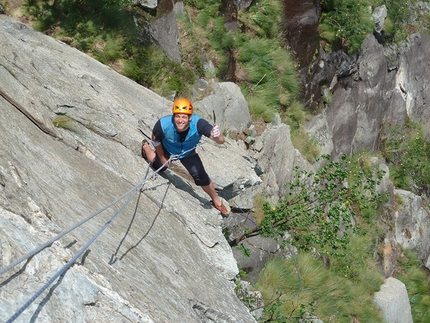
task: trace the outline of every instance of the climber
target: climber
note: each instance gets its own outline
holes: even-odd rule
[[[142,140],[142,156],[157,170],[165,164],[167,165],[159,171],[164,171],[169,166],[168,160],[171,155],[180,155],[179,159],[189,173],[193,178],[196,185],[201,187],[210,196],[212,205],[220,212],[223,217],[228,217],[229,211],[218,195],[212,182],[207,173],[199,156],[194,149],[203,135],[213,140],[218,144],[223,144],[225,140],[224,136],[220,132],[218,125],[212,126],[209,122],[194,114],[192,104],[187,98],[180,98],[174,101],[172,111],[173,115],[164,116],[155,123],[152,133],[152,141],[155,151],[150,147],[147,140]]]

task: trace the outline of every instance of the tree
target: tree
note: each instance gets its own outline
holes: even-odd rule
[[[385,172],[376,168],[374,164],[368,162],[368,159],[361,157],[355,160],[348,159],[344,154],[339,161],[330,160],[330,155],[325,155],[320,158],[324,164],[317,172],[301,170],[296,166],[293,181],[286,183],[288,193],[274,206],[266,202],[264,206],[264,218],[259,225],[243,234],[229,244],[236,246],[245,239],[258,235],[282,240],[282,248],[289,242],[301,250],[315,250],[322,254],[331,255],[343,255],[343,251],[348,243],[350,235],[358,229],[353,225],[358,217],[363,217],[366,221],[370,221],[369,211],[375,211],[385,201],[386,195],[377,191],[377,187],[380,183]],[[285,238],[287,232],[289,237]],[[241,248],[246,249],[242,244]]]

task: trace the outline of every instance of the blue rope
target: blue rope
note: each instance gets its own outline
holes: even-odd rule
[[[177,155],[171,155],[167,161],[158,169],[154,171],[150,178],[147,177],[150,166],[149,164],[145,174],[144,180],[139,184],[134,187],[128,192],[101,210],[88,217],[71,228],[63,232],[54,238],[30,252],[2,270],[0,274],[2,274],[19,263],[27,259],[35,254],[77,227],[88,221],[88,220],[115,204],[129,194],[134,191],[134,193],[99,231],[88,241],[86,245],[43,286],[20,308],[5,323],[11,323],[24,312],[27,307],[36,299],[59,277],[65,274],[65,273],[88,248],[113,221],[130,202],[138,192],[142,190],[143,186],[151,179],[155,178],[156,174],[167,165],[169,165],[173,160],[177,159],[182,155],[196,148],[195,147]]]
[[[55,237],[41,245],[36,248],[15,261],[1,270],[0,271],[0,276],[20,263],[26,260],[39,252],[61,238],[68,233],[72,231],[81,225],[85,223],[97,215],[101,213],[110,207],[114,205],[124,198],[136,189],[136,185],[135,187],[123,195],[113,202],[109,204],[100,210],[94,213],[75,225],[64,231],[59,234]]]
[[[14,321],[18,316],[22,314],[25,309],[38,297],[60,276],[64,274],[66,270],[68,270],[74,263],[89,247],[107,227],[120,213],[128,204],[132,200],[139,190],[136,190],[134,193],[125,203],[98,232],[94,235],[92,239],[90,239],[84,247],[61,269],[41,288],[5,323],[10,323]]]
[[[252,219],[252,216],[250,217],[249,213],[245,212],[242,208],[238,206],[236,202],[234,202],[237,208],[239,208],[239,210],[244,214],[241,214],[244,218],[245,216],[243,215],[246,214],[246,218],[244,222],[242,223],[245,224],[248,219],[252,222],[257,226],[259,225]]]

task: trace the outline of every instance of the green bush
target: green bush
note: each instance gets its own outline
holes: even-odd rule
[[[430,142],[425,139],[422,127],[418,124],[407,120],[405,129],[400,126],[392,127],[385,124],[381,138],[381,151],[386,161],[390,168],[390,175],[391,179],[396,186],[400,188],[412,191],[416,193],[429,193],[430,181]]]
[[[248,106],[251,113],[254,117],[256,119],[260,118],[261,117],[266,122],[272,122],[274,119],[277,112],[277,110],[272,106],[268,106],[266,103],[264,98],[259,96],[255,94],[249,94],[247,97]]]
[[[371,0],[328,0],[323,2],[323,11],[321,15],[320,25],[321,37],[322,37],[333,46],[333,45],[337,39],[342,43],[342,47],[348,48],[349,54],[359,50],[363,41],[368,34],[373,32],[375,24],[372,18],[371,5]]]
[[[265,219],[260,223],[261,235],[272,237],[283,237],[284,232],[290,232],[291,243],[298,248],[306,251],[314,248],[322,254],[335,255],[344,255],[346,246],[352,233],[356,228],[352,227],[352,218],[360,214],[362,210],[370,208],[376,210],[386,198],[376,191],[376,187],[379,183],[384,173],[368,165],[350,163],[345,155],[340,161],[327,161],[320,170],[315,173],[297,169],[296,167],[293,181],[287,183],[288,193],[276,206],[265,204]],[[322,158],[328,160],[329,155]]]
[[[352,224],[358,218],[364,218],[363,213],[370,219],[369,212],[376,212],[387,199],[386,195],[376,190],[384,174],[377,166],[367,161],[364,155],[359,163],[344,156],[338,161],[330,160],[330,155],[325,155],[320,158],[321,167],[317,172],[302,170],[295,166],[292,180],[285,184],[287,188],[287,194],[274,205],[264,203],[264,218],[257,226],[229,243],[233,246],[238,245],[240,241],[258,235],[275,239],[283,247],[290,243],[300,250],[307,251],[314,250],[323,255],[344,256],[346,247],[351,236],[360,232],[359,227]],[[285,232],[289,233],[288,239],[285,236]]]

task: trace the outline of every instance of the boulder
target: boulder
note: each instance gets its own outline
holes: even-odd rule
[[[133,0],[133,3],[141,6],[148,9],[156,9],[158,4],[158,1],[156,0]]]
[[[380,291],[376,292],[374,296],[374,300],[375,304],[379,307],[383,314],[384,322],[389,323],[413,323],[411,311],[411,307],[409,301],[407,291],[405,285],[400,281],[394,278],[389,277],[381,287]]]
[[[331,100],[323,114],[317,116],[307,124],[307,128],[311,134],[316,134],[315,138],[318,139],[323,151],[331,154],[336,157],[342,154],[348,154],[363,150],[375,151],[377,147],[377,142],[382,121],[393,125],[404,124],[406,117],[405,101],[395,79],[395,73],[389,73],[383,47],[378,43],[373,35],[369,35],[363,44],[361,54],[356,63],[355,67],[351,67],[346,77],[337,79],[337,84],[333,87]]]
[[[231,82],[222,82],[218,83],[211,83],[207,86],[212,89],[211,94],[205,97],[200,101],[196,102],[194,106],[197,112],[208,120],[214,121],[214,113],[216,118],[216,122],[220,128],[232,134],[241,133],[251,125],[251,117],[249,111],[247,102],[238,85]]]
[[[285,184],[291,180],[294,174],[293,170],[295,166],[300,166],[301,169],[308,170],[314,169],[312,165],[308,163],[298,150],[294,148],[290,138],[290,129],[288,125],[282,123],[275,125],[269,125],[258,140],[262,142],[262,150],[251,152],[251,156],[257,161],[259,168],[263,174],[261,177],[263,181],[264,195],[276,203],[279,197],[283,197],[286,192]]]
[[[387,9],[385,5],[382,5],[382,6],[375,8],[372,14],[372,19],[373,19],[375,23],[375,27],[374,31],[378,34],[381,34],[382,31],[384,26],[385,20],[387,16]]]
[[[430,57],[430,35],[424,34],[414,34],[399,48],[399,68],[396,75],[396,83],[399,90],[405,103],[405,110],[409,118],[413,121],[422,124],[427,140],[430,140],[430,113],[429,104],[426,99],[430,97],[430,67],[429,63]]]
[[[285,24],[284,24],[286,41],[299,64],[300,68],[307,69],[311,63],[317,50],[319,47],[319,37],[318,30],[320,6],[318,2],[311,0],[298,1],[290,0],[284,0],[283,3]]]

